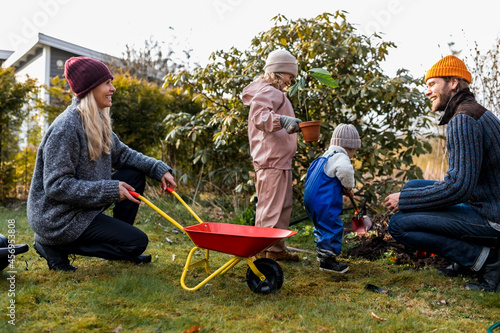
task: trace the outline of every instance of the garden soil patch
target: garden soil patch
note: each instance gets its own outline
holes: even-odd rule
[[[386,257],[390,260],[399,265],[407,265],[415,269],[420,269],[426,267],[443,268],[453,263],[445,258],[436,255],[432,256],[422,257],[422,255],[417,256],[417,251],[400,243],[393,239],[387,230],[390,218],[390,214],[384,214],[371,217],[373,225],[369,232],[361,235],[359,234],[353,238],[344,237],[346,243],[354,242],[355,245],[351,247],[346,251],[346,255],[351,257],[364,258],[371,261],[377,260]],[[344,236],[352,232],[351,222],[344,224]]]

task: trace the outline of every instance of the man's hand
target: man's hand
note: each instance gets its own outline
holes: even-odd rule
[[[280,120],[280,124],[283,129],[285,129],[288,134],[291,134],[296,133],[301,131],[299,125],[302,121],[300,119],[288,116],[281,115]]]
[[[395,213],[399,211],[399,207],[398,205],[400,194],[400,192],[396,193],[393,193],[386,197],[385,202],[385,206],[391,211]]]

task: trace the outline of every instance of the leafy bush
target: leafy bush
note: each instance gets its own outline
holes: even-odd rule
[[[248,147],[247,128],[248,107],[243,106],[240,98],[243,88],[262,72],[267,54],[276,48],[287,48],[299,61],[299,74],[306,82],[309,115],[316,115],[322,122],[322,135],[318,143],[307,144],[300,139],[293,167],[294,177],[297,181],[295,197],[300,200],[302,196],[302,184],[308,167],[313,160],[322,154],[329,144],[330,134],[338,123],[353,123],[361,134],[362,145],[355,162],[357,167],[356,176],[362,191],[371,196],[372,201],[392,191],[404,181],[422,176],[422,170],[413,164],[413,157],[432,151],[425,138],[430,132],[431,119],[427,113],[427,103],[420,90],[423,83],[421,79],[415,79],[404,69],[399,70],[393,79],[382,72],[380,65],[394,44],[382,41],[378,35],[366,36],[358,34],[354,26],[346,21],[345,12],[339,11],[334,14],[325,13],[312,19],[289,20],[280,15],[274,18],[275,26],[255,37],[247,50],[243,51],[233,48],[228,51],[217,51],[211,55],[210,62],[204,67],[195,69],[192,73],[184,72],[166,76],[165,86],[174,86],[185,92],[198,94],[203,108],[200,113],[188,116],[184,121],[190,124],[191,132],[184,131],[184,136],[196,142],[195,156],[207,156],[203,158],[193,158],[193,163],[201,163],[211,170],[206,180],[215,183],[221,190],[251,194],[254,190],[250,175],[253,170]],[[323,68],[332,74],[340,86],[334,90],[310,79],[306,74],[311,68]],[[297,118],[306,119],[305,110],[295,108]],[[295,95],[291,101],[298,106]]]

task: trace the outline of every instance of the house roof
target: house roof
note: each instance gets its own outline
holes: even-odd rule
[[[14,52],[15,51],[4,50],[0,49],[0,63],[4,61],[10,57]]]
[[[1,66],[20,68],[22,67],[45,46],[48,46],[81,56],[91,57],[104,62],[108,62],[115,57],[102,53],[74,44],[40,33],[39,33],[36,39],[25,48],[14,52],[10,51],[5,52],[11,52],[11,54],[4,62]],[[2,54],[0,52],[0,59]]]

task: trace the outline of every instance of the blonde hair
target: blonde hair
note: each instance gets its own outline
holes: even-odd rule
[[[110,154],[112,146],[113,146],[111,120],[109,107],[101,110],[97,105],[97,103],[91,90],[81,101],[80,105],[78,107],[82,120],[82,124],[87,137],[90,160],[95,161],[100,159],[102,154]]]
[[[279,90],[284,90],[282,89],[286,86],[284,82],[283,73],[275,72],[268,72],[270,73],[266,73],[260,77],[260,78],[265,80],[271,84],[274,87]]]

